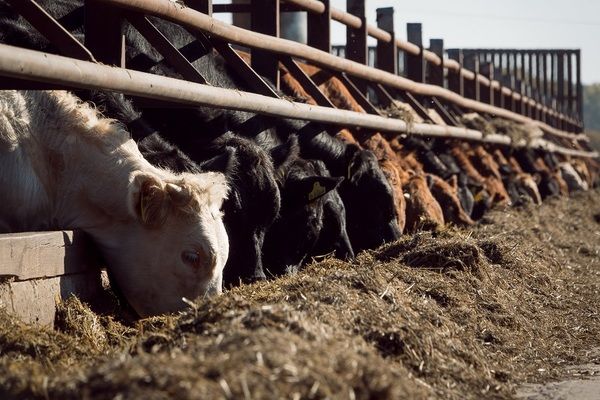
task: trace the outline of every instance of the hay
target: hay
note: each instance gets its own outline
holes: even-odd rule
[[[500,118],[494,118],[489,122],[495,132],[509,136],[511,139],[511,144],[514,146],[530,146],[533,139],[542,137],[543,133],[540,128],[532,124],[524,124]]]
[[[481,132],[485,136],[495,133],[495,130],[493,125],[480,115],[476,113],[467,113],[460,116],[460,123],[464,125],[467,128],[477,130]]]
[[[597,309],[600,260],[599,229],[593,217],[600,213],[599,191],[578,194],[572,199],[554,199],[538,208],[530,206],[509,213],[495,212],[489,216],[491,222],[468,231],[455,229],[416,235],[362,254],[352,263],[331,259],[315,262],[298,275],[236,288],[219,298],[196,302],[194,307],[179,315],[146,320],[127,325],[111,317],[95,314],[74,298],[61,308],[57,331],[24,325],[5,314],[0,314],[0,395],[4,398],[170,398],[193,399],[226,398],[354,398],[358,399],[433,398],[513,398],[515,385],[525,381],[539,381],[560,377],[563,365],[574,365],[588,360],[587,352],[597,345],[600,323]]]

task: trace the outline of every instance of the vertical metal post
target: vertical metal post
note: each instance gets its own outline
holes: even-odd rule
[[[548,61],[547,53],[545,51],[541,53],[540,54],[541,58],[542,78],[541,76],[542,82],[542,92],[543,104],[548,105],[548,65],[547,61]]]
[[[475,79],[471,80],[466,80],[464,84],[465,88],[465,96],[475,100],[480,101],[480,86],[477,77],[479,73],[479,60],[477,56],[474,52],[470,51],[466,51],[463,55],[463,64],[465,68],[470,70],[475,73]]]
[[[364,65],[368,65],[367,29],[365,6],[365,0],[347,0],[346,4],[347,12],[360,18],[362,22],[361,27],[358,29],[347,27],[346,46],[346,58]],[[363,82],[356,81],[356,86],[363,94],[367,94],[367,85]]]
[[[494,78],[493,67],[492,62],[485,61],[479,65],[479,70],[482,75],[486,77],[490,80],[490,85],[489,87],[482,85],[480,87],[480,100],[485,103],[494,105],[494,96],[493,92],[494,92],[491,82]]]
[[[376,67],[380,69],[394,74],[398,74],[398,50],[395,43],[394,22],[394,10],[392,7],[380,8],[376,9],[377,15],[377,26],[381,29],[391,34],[392,41],[388,43],[379,40],[377,43]]]
[[[575,110],[575,106],[573,88],[573,67],[572,63],[573,59],[573,53],[569,51],[565,54],[567,54],[567,85],[568,110],[567,112],[569,116],[573,116]]]
[[[310,46],[329,53],[331,52],[331,13],[330,0],[321,0],[325,7],[325,11],[321,14],[307,13],[307,44]]]
[[[541,66],[541,56],[540,52],[537,51],[533,53],[535,64],[535,78],[536,96],[536,100],[541,103],[542,95],[542,88],[541,84],[542,82],[541,75],[542,77]]]
[[[432,63],[428,64],[429,71],[428,76],[428,81],[429,83],[443,87],[446,87],[444,76],[444,43],[443,39],[430,39],[430,50],[435,54],[442,60],[440,65],[438,66]]]
[[[565,91],[564,85],[565,81],[564,76],[565,78],[565,72],[564,53],[558,50],[557,55],[557,95],[558,109],[560,113],[564,112],[565,108]]]
[[[584,119],[583,100],[583,91],[581,77],[581,50],[576,50],[575,54],[576,54],[576,85],[577,92],[576,90],[577,96],[577,116],[579,120],[580,129],[583,131],[584,126],[583,123]]]
[[[425,81],[425,63],[423,51],[422,34],[422,24],[418,23],[407,23],[407,38],[410,43],[417,45],[420,49],[419,55],[406,54],[407,66],[407,77],[415,82],[424,83]]]
[[[85,28],[85,45],[97,60],[105,64],[118,66],[124,68],[125,66],[125,37],[122,32],[123,16],[116,8],[109,8],[100,2],[92,0],[85,0],[85,18],[84,22]]]
[[[513,98],[512,101],[513,105],[513,110],[518,113],[523,115],[525,114],[524,103],[522,100],[517,100]],[[522,94],[523,92],[523,83],[520,79],[516,79],[514,90],[518,93]]]
[[[252,31],[270,35],[268,36],[279,37],[280,29],[279,31],[280,4],[280,0],[251,0],[251,25]],[[279,77],[278,58],[271,53],[256,49],[252,49],[251,66],[258,74],[270,80],[278,90],[279,88]]]
[[[458,71],[448,71],[448,86],[450,90],[464,97],[464,80],[461,74],[460,68]],[[463,61],[463,53],[461,49],[448,49],[448,58],[457,61],[462,69]]]

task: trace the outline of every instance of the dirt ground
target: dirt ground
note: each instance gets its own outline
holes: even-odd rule
[[[544,388],[522,385],[589,377],[573,373],[573,366],[600,364],[600,198],[600,191],[592,191],[569,198],[551,199],[540,207],[531,206],[492,212],[475,229],[416,234],[371,252],[362,253],[351,263],[328,258],[314,263],[299,274],[274,281],[240,287],[214,299],[196,301],[191,309],[179,315],[127,323],[112,313],[95,313],[74,298],[62,305],[55,330],[25,325],[0,311],[0,398],[221,399],[325,399],[409,399],[506,399],[518,396],[538,395]]]

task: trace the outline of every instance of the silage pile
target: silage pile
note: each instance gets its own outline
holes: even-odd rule
[[[270,282],[240,287],[218,298],[196,303],[194,308],[178,316],[151,319],[126,325],[113,317],[98,315],[74,299],[63,305],[57,324],[58,331],[25,326],[6,315],[0,316],[0,398],[176,398],[180,399],[335,398],[379,399],[414,398],[511,398],[516,384],[561,376],[561,366],[593,361],[585,353],[597,345],[600,323],[598,311],[600,274],[600,191],[549,201],[539,209],[532,206],[508,212],[497,211],[472,231],[450,230],[411,236],[375,251],[362,254],[352,263],[329,259],[315,263],[298,275]]]

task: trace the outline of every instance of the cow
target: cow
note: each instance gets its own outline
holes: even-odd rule
[[[492,172],[495,168],[489,166],[481,171],[477,170],[473,164],[473,161],[477,161],[477,157],[474,151],[470,150],[467,146],[455,145],[451,146],[451,153],[461,168],[467,175],[477,186],[481,185],[488,195],[484,195],[481,190],[477,191],[481,196],[474,195],[476,203],[478,199],[486,201],[480,202],[480,206],[492,206],[497,205],[502,206],[506,206],[510,204],[510,197],[505,188],[501,180]]]
[[[409,176],[407,171],[401,167],[400,162],[397,156],[393,151],[387,142],[380,133],[376,133],[363,142],[363,146],[367,148],[373,152],[377,158],[380,166],[386,178],[392,187],[399,229],[403,233],[406,222],[406,207],[403,189],[403,184],[408,182]]]
[[[181,310],[186,306],[183,297],[192,299],[221,293],[223,269],[228,257],[228,241],[222,218],[221,206],[229,191],[225,178],[221,173],[176,173],[152,166],[141,154],[127,132],[116,121],[104,118],[92,107],[66,91],[0,91],[0,181],[6,190],[2,191],[3,208],[0,212],[0,226],[9,231],[78,229],[89,234],[99,249],[118,288],[135,311],[142,317]]]
[[[344,260],[350,260],[354,258],[355,254],[348,235],[346,225],[346,213],[344,204],[337,190],[331,190],[323,195],[323,226],[321,230],[317,241],[312,249],[311,256],[321,256],[332,253],[338,258]],[[331,175],[323,162],[319,160],[311,160],[317,171],[320,176],[327,177]]]
[[[407,193],[406,210],[406,231],[413,233],[420,230],[437,230],[444,226],[445,222],[443,212],[440,205],[432,195],[429,189],[425,175],[421,174],[412,174],[405,188]]]
[[[568,162],[559,162],[559,168],[561,175],[567,184],[569,192],[572,193],[578,191],[585,191],[589,189],[588,185],[586,181],[582,179],[573,166]]]
[[[377,247],[382,244],[397,240],[401,235],[392,188],[380,168],[374,154],[355,145],[345,143],[321,130],[315,136],[309,131],[300,132],[301,155],[309,159],[319,159],[323,161],[333,176],[344,176],[344,180],[338,189],[345,206],[347,215],[347,229],[354,252]]]
[[[337,195],[336,188],[345,179],[341,177],[336,178],[328,176],[327,170],[322,162],[315,160],[307,160],[299,159],[292,165],[284,182],[282,195],[280,216],[268,230],[263,251],[265,268],[268,275],[278,276],[296,272],[306,262],[309,255],[313,254],[319,239],[327,252],[333,251],[343,258],[353,257],[353,252],[345,228],[345,219],[344,210],[333,208],[339,205],[334,197]],[[330,232],[325,232],[320,236],[326,223]],[[329,215],[325,218],[326,209]],[[337,236],[333,236],[333,232],[337,232]],[[327,249],[328,244],[333,247]]]
[[[458,183],[457,176],[453,175],[448,182],[437,176],[432,174],[427,174],[426,177],[430,191],[441,207],[445,223],[452,223],[459,226],[470,226],[474,225],[474,221],[470,217],[463,208],[458,197]]]
[[[571,163],[573,167],[577,172],[582,179],[588,184],[588,188],[593,187],[594,182],[591,174],[587,164],[581,159],[576,158],[572,158]]]

